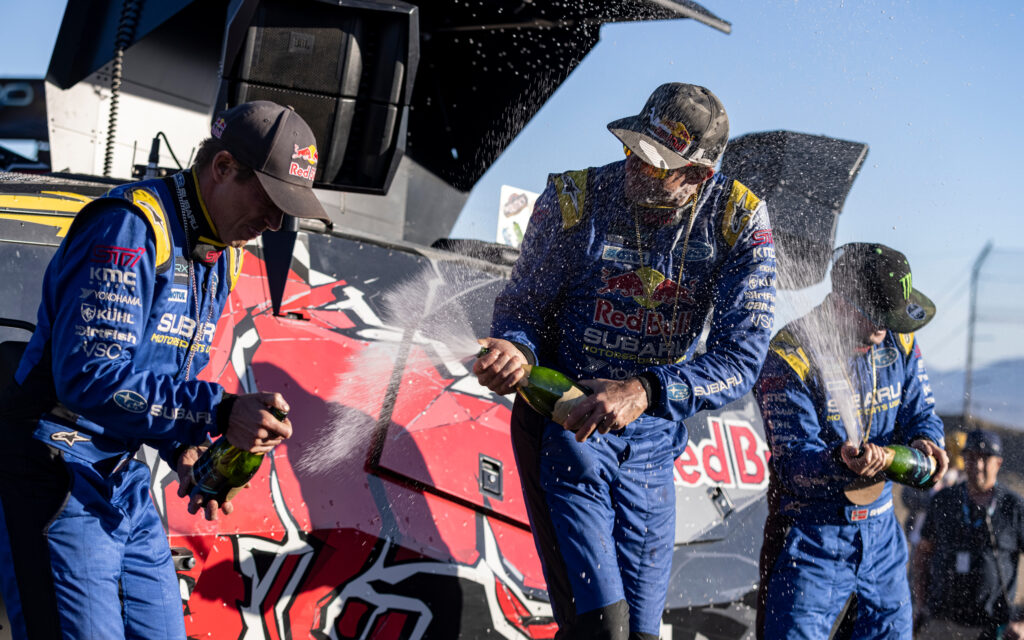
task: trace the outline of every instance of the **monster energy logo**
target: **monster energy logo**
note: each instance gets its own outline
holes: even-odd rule
[[[900,283],[902,284],[903,292],[904,299],[909,299],[912,289],[912,276],[910,272],[900,279]]]

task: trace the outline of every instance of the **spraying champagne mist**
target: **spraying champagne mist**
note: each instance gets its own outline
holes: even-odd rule
[[[490,297],[486,309],[476,302],[489,288],[500,284],[500,279],[461,263],[427,264],[420,272],[389,289],[372,305],[358,291],[346,289],[349,299],[340,301],[331,307],[358,314],[366,324],[358,333],[368,344],[337,363],[336,387],[330,398],[330,419],[319,428],[295,464],[297,470],[314,475],[360,472],[381,426],[387,427],[396,403],[402,403],[401,382],[429,376],[434,370],[481,395],[486,395],[465,366],[465,361],[474,357],[479,349],[470,313],[490,313]]]

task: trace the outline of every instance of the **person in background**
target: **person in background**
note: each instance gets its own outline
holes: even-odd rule
[[[5,441],[5,463],[0,470],[0,580],[14,638],[134,638],[152,640],[185,638],[180,590],[162,522],[151,500],[149,468],[133,456],[144,443],[153,446],[180,476],[180,496],[191,493],[190,470],[210,438],[222,434],[234,447],[265,454],[293,432],[289,420],[277,421],[267,408],[290,409],[280,393],[227,394],[219,384],[196,379],[208,361],[215,327],[241,268],[243,244],[281,226],[284,214],[329,220],[312,189],[317,154],[311,129],[294,110],[263,101],[241,104],[218,115],[191,168],[170,177],[120,186],[81,209],[45,272],[37,325],[15,375],[15,383],[2,389],[0,419]],[[189,501],[192,514],[201,508],[209,520],[232,511],[231,503],[204,502],[198,493]]]
[[[936,412],[921,354],[914,333],[933,318],[934,304],[913,287],[910,266],[904,254],[878,243],[851,243],[836,249],[831,274],[832,290],[821,305],[777,332],[753,392],[763,417],[770,451],[769,509],[761,555],[757,631],[759,638],[820,640],[830,637],[855,602],[855,620],[848,630],[854,638],[910,638],[912,633],[911,595],[907,582],[907,545],[893,510],[891,482],[879,475],[892,460],[891,444],[909,445],[936,459],[938,475],[945,474],[949,462],[943,447],[943,425]]]
[[[1024,637],[1024,613],[1013,606],[1020,553],[1024,551],[1024,499],[996,481],[1003,462],[1003,448],[1000,436],[993,431],[975,430],[969,433],[963,450],[965,482],[938,492],[929,505],[914,565],[918,597],[919,638],[954,638],[986,640],[1017,640]]]
[[[728,141],[728,118],[720,100],[705,87],[671,82],[654,90],[640,114],[609,123],[608,128],[624,145],[626,158],[605,166],[551,175],[534,209],[511,280],[496,300],[490,338],[480,341],[491,350],[473,366],[480,383],[499,394],[509,394],[523,375],[522,364],[536,363],[559,370],[594,391],[572,409],[563,425],[542,418],[517,397],[513,407],[511,434],[531,524],[551,598],[559,639],[650,639],[659,637],[670,575],[675,529],[674,459],[685,449],[688,436],[683,420],[704,409],[718,408],[746,393],[763,361],[775,316],[775,257],[766,206],[743,185],[714,171]],[[712,316],[704,354],[695,353],[708,315]]]

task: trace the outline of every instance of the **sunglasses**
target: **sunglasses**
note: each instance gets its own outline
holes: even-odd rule
[[[690,182],[698,182],[706,180],[713,176],[714,172],[713,168],[701,165],[691,163],[676,169],[658,168],[642,160],[638,157],[642,170],[648,175],[659,180],[664,180],[670,175],[683,175]],[[627,158],[633,155],[633,151],[623,144],[624,153]]]

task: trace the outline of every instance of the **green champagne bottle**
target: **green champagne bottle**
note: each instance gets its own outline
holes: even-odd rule
[[[222,436],[202,454],[192,469],[192,479],[196,490],[209,500],[216,500],[222,505],[233,498],[241,489],[248,482],[254,477],[262,462],[265,454],[254,454],[231,445],[226,438]],[[277,420],[284,421],[288,415],[275,407],[266,408]]]
[[[934,485],[938,479],[935,474],[937,463],[934,458],[915,448],[902,445],[889,445],[885,447],[894,453],[892,461],[884,472],[886,477],[896,482],[916,488],[928,488]]]
[[[570,411],[584,396],[592,394],[592,390],[578,384],[557,370],[541,366],[525,364],[521,366],[525,375],[517,384],[516,390],[529,406],[542,415],[563,426]],[[489,349],[485,347],[476,355],[479,357],[487,353]]]

